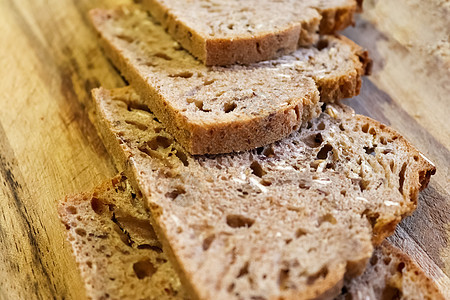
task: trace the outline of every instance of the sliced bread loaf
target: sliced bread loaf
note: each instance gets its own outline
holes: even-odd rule
[[[95,299],[187,299],[177,275],[164,255],[148,221],[150,217],[149,213],[141,208],[142,199],[136,199],[136,195],[123,176],[119,176],[96,188],[94,192],[66,198],[65,202],[61,203],[59,211],[62,220],[66,226],[68,239],[71,243],[88,291],[88,298]],[[413,261],[397,248],[384,241],[375,251],[363,275],[352,280],[347,280],[338,300],[417,299],[444,299],[433,283]]]
[[[366,270],[362,276],[346,282],[341,294],[337,300],[370,300],[387,299],[410,300],[444,300],[444,296],[439,291],[433,281],[424,274],[423,270],[402,251],[386,241],[384,241],[380,246],[376,248]]]
[[[143,208],[141,199],[136,199],[136,195],[132,190],[125,177],[120,175],[98,187],[92,192],[68,197],[60,204],[59,215],[67,230],[67,235],[84,281],[88,298],[96,299],[188,299],[175,272],[164,254],[149,221],[148,212]]]
[[[295,299],[330,298],[339,294],[344,276],[351,277],[361,273],[372,253],[372,244],[378,244],[392,232],[399,221],[414,210],[419,190],[426,186],[435,169],[420,153],[395,131],[367,117],[356,115],[349,108],[338,105],[327,105],[320,117],[306,124],[288,138],[265,147],[237,154],[192,157],[173,139],[132,89],[125,88],[112,91],[97,89],[93,91],[97,109],[97,126],[106,144],[120,168],[126,169],[130,179],[141,191],[151,213],[154,228],[185,286],[194,298],[205,299]]]
[[[320,101],[329,102],[345,97],[351,97],[359,93],[362,75],[367,71],[369,60],[365,51],[344,37],[323,36],[315,47],[303,48],[290,55],[279,59],[246,66],[216,67],[212,68],[206,67],[181,48],[160,26],[155,24],[146,12],[134,7],[124,7],[114,10],[102,10],[98,9],[91,11],[92,21],[101,38],[101,42],[108,56],[141,95],[147,105],[168,130],[190,154],[223,153],[252,149],[278,140],[288,135],[306,121],[316,116],[320,110]]]
[[[312,0],[303,1],[293,0],[276,1],[272,0],[260,0],[256,1],[242,0],[221,1],[199,0],[192,1],[178,0],[143,0],[143,5],[182,46],[207,65],[228,65],[236,63],[251,63],[270,59],[294,52],[299,46],[310,45],[317,39],[317,32],[323,33],[331,33],[344,28],[353,23],[354,12],[360,10],[362,1],[352,0],[334,0],[330,1]]]

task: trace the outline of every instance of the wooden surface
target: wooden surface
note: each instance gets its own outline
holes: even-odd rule
[[[129,1],[83,0],[2,0],[0,4],[0,93],[1,97],[0,128],[0,299],[85,299],[84,290],[68,245],[64,242],[63,229],[57,217],[56,205],[65,195],[91,189],[103,180],[114,175],[116,171],[86,112],[90,100],[89,93],[92,88],[102,85],[108,88],[123,86],[124,82],[102,54],[87,20],[86,13],[90,8],[111,6]],[[429,188],[421,194],[418,210],[400,226],[391,242],[406,250],[433,277],[443,290],[449,287],[450,263],[450,173],[450,90],[448,50],[448,18],[436,19],[440,12],[438,7],[431,7],[437,14],[416,14],[421,9],[430,10],[417,4],[417,0],[381,1],[367,1],[364,19],[358,21],[357,27],[347,30],[346,34],[371,50],[375,63],[373,76],[365,80],[361,96],[347,102],[359,112],[375,118],[395,128],[403,134],[437,165],[438,171],[431,181]],[[390,9],[392,2],[402,4],[399,11]]]

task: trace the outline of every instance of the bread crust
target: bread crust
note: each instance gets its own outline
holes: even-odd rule
[[[345,37],[323,37],[319,42],[325,43],[339,41],[338,45],[351,48],[353,55],[345,58],[351,67],[344,73],[332,75],[317,75],[310,71],[305,71],[304,82],[298,82],[304,86],[302,95],[290,95],[289,104],[255,114],[223,121],[211,121],[197,120],[189,117],[181,111],[173,107],[172,99],[162,96],[161,87],[153,85],[150,79],[142,74],[134,63],[103,34],[100,25],[113,15],[116,11],[92,10],[91,18],[101,37],[100,42],[104,50],[125,77],[134,85],[151,109],[168,130],[184,147],[187,151],[194,155],[236,152],[248,150],[269,144],[289,135],[303,123],[316,116],[320,107],[319,100],[323,102],[333,102],[341,98],[354,96],[359,93],[361,85],[361,77],[369,72],[371,62],[366,51]],[[316,87],[311,81],[311,77],[315,81]]]
[[[187,24],[166,5],[161,0],[144,0],[143,5],[166,29],[171,36],[193,55],[209,66],[220,65],[229,65],[237,63],[247,64],[275,58],[294,52],[300,46],[309,46],[317,41],[317,31],[321,34],[330,34],[343,29],[350,25],[354,24],[354,13],[361,11],[363,1],[349,1],[344,5],[337,5],[333,7],[323,7],[319,4],[313,7],[317,13],[309,15],[309,18],[280,27],[275,28],[270,32],[258,32],[251,35],[236,36],[225,38],[209,36],[194,26]]]

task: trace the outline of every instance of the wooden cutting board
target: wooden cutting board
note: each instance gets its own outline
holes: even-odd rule
[[[90,89],[100,86],[110,88],[124,86],[124,82],[99,49],[95,36],[88,23],[86,12],[92,7],[109,7],[130,1],[110,0],[2,0],[0,4],[0,105],[0,299],[85,299],[85,292],[56,212],[57,204],[65,195],[89,190],[104,180],[115,175],[116,171],[87,114],[90,101]],[[367,1],[366,12],[355,28],[349,29],[344,33],[370,50],[375,62],[373,75],[364,81],[361,96],[345,101],[360,113],[368,115],[389,125],[401,132],[431,160],[435,163],[438,169],[429,186],[420,196],[418,210],[401,224],[390,241],[408,252],[448,294],[450,267],[450,124],[450,61],[446,55],[450,26],[447,13],[436,7],[428,7],[417,0],[381,1]],[[440,12],[444,17],[438,18]]]

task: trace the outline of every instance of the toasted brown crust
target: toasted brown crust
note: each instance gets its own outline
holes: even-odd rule
[[[288,24],[284,27],[274,29],[270,32],[257,33],[250,36],[234,36],[230,38],[216,38],[208,36],[183,22],[179,18],[171,9],[158,0],[144,0],[143,5],[166,29],[184,48],[207,65],[229,65],[237,63],[247,64],[275,58],[292,52],[300,46],[307,46],[313,44],[317,39],[316,31],[322,34],[330,34],[354,24],[354,14],[361,10],[362,0],[350,2],[346,5],[322,8],[319,3],[315,8],[319,14],[313,14],[306,20],[300,22]]]
[[[214,154],[244,151],[266,145],[287,136],[304,122],[316,116],[319,108],[319,92],[321,102],[333,102],[343,97],[351,97],[358,94],[361,86],[361,77],[369,72],[370,61],[366,51],[345,37],[321,37],[317,45],[318,49],[323,49],[325,44],[333,45],[337,48],[351,49],[343,59],[348,67],[343,71],[325,75],[320,72],[315,73],[314,69],[308,69],[300,72],[304,78],[296,78],[303,87],[295,94],[290,96],[289,104],[242,117],[227,120],[201,121],[189,117],[173,107],[172,99],[162,96],[159,86],[153,85],[137,66],[135,62],[133,62],[117,48],[110,38],[105,37],[100,25],[113,15],[115,11],[93,10],[90,15],[101,37],[100,41],[106,53],[116,65],[123,74],[136,88],[150,108],[173,136],[192,154]],[[315,80],[316,88],[310,78]]]

